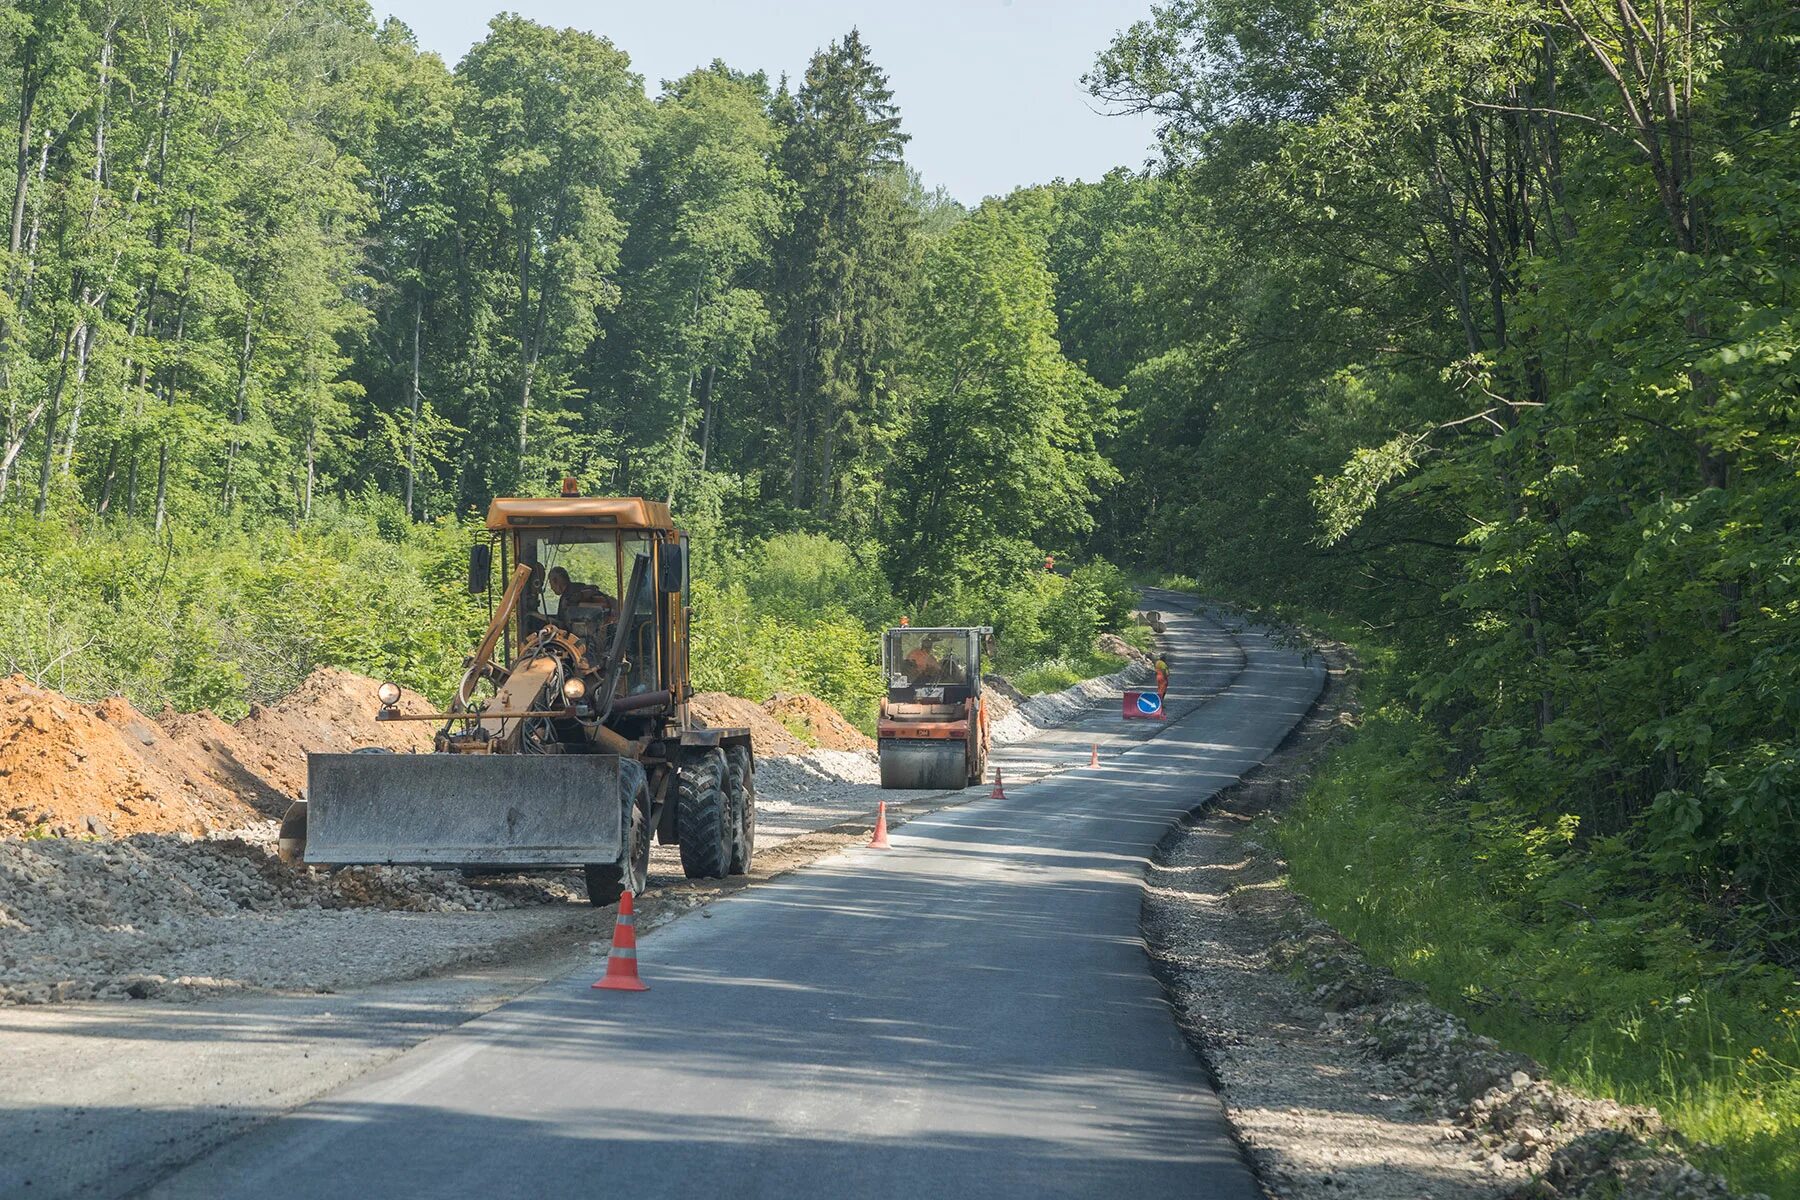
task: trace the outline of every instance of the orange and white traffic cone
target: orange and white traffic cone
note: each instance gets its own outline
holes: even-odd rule
[[[650,990],[638,976],[633,897],[632,891],[625,891],[621,897],[605,976],[592,985],[592,989],[609,990],[640,991]]]
[[[1099,763],[1097,743],[1092,745],[1089,767],[1097,767]]]
[[[885,800],[878,804],[877,822],[868,848],[883,849],[890,849],[885,811]]]
[[[995,774],[995,782],[988,798],[993,799],[1006,799],[1004,790],[1001,770],[997,766]]]

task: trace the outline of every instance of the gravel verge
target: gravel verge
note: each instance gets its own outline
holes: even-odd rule
[[[1146,878],[1142,925],[1151,956],[1189,1043],[1212,1072],[1242,1147],[1269,1195],[1304,1200],[1384,1200],[1395,1197],[1567,1200],[1729,1200],[1726,1184],[1687,1163],[1679,1140],[1654,1111],[1581,1096],[1542,1080],[1537,1064],[1471,1032],[1459,1019],[1426,1001],[1419,989],[1373,966],[1284,885],[1285,864],[1267,842],[1272,824],[1300,793],[1315,763],[1356,720],[1354,680],[1342,647],[1328,647],[1329,683],[1318,704],[1279,753],[1166,839]]]

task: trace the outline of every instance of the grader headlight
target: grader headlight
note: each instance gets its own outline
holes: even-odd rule
[[[396,684],[390,681],[381,683],[377,690],[377,696],[380,703],[384,708],[392,708],[397,704],[401,694],[401,688]]]
[[[564,680],[562,691],[564,698],[572,703],[577,702],[584,698],[587,692],[587,687],[584,681],[578,677],[572,676]]]

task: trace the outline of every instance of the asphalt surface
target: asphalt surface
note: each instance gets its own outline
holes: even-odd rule
[[[574,1188],[649,1198],[709,1196],[1200,1196],[1247,1200],[1259,1193],[1230,1138],[1221,1107],[1175,1026],[1138,938],[1142,870],[1170,823],[1267,757],[1315,699],[1323,668],[1249,630],[1236,633],[1244,655],[1227,688],[1196,709],[1175,661],[1175,720],[1157,736],[1091,767],[1060,771],[1007,795],[914,819],[895,834],[892,851],[852,850],[732,897],[652,932],[639,944],[648,995],[591,991],[601,960],[409,1049],[375,1070],[226,1144],[141,1193],[158,1197],[290,1197],[403,1194],[539,1197]]]

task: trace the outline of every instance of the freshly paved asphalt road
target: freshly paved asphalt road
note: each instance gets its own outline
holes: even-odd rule
[[[1259,1193],[1231,1141],[1221,1107],[1175,1026],[1138,938],[1140,883],[1148,856],[1173,821],[1261,760],[1280,743],[1320,691],[1322,667],[1243,631],[1244,668],[1221,694],[1123,755],[905,824],[888,852],[857,849],[738,895],[654,932],[639,947],[649,994],[593,992],[601,961],[417,1046],[350,1084],[225,1145],[144,1193],[156,1197],[336,1197],[348,1195],[479,1195],[490,1200],[606,1191],[639,1199],[703,1197],[1174,1196],[1248,1200]]]

